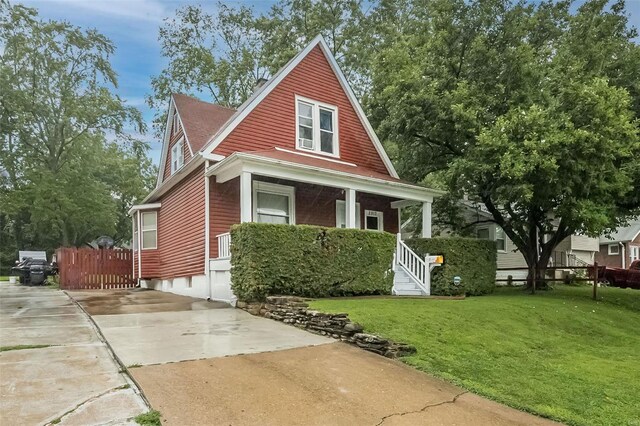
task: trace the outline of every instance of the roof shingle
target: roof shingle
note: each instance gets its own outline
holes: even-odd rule
[[[184,131],[194,153],[200,151],[206,144],[211,137],[235,114],[236,110],[218,105],[205,102],[183,94],[176,93],[172,95],[181,120],[184,126]]]

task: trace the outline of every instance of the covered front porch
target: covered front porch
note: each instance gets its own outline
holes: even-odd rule
[[[410,184],[389,176],[376,173],[353,164],[333,159],[326,159],[285,150],[273,150],[253,153],[237,153],[207,168],[205,176],[212,179],[207,211],[210,233],[210,259],[225,259],[230,257],[230,226],[236,223],[253,222],[291,224],[302,224],[361,229],[381,232],[400,233],[402,209],[414,205],[422,205],[422,237],[431,238],[431,208],[434,196],[440,195],[438,191]]]

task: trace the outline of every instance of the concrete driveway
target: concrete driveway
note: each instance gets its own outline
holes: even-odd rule
[[[69,292],[91,315],[118,356],[126,366],[148,365],[280,350],[322,344],[333,343],[332,339],[319,336],[276,322],[253,316],[241,310],[232,308],[226,304],[149,290],[137,289],[133,290],[90,292]]]
[[[130,370],[154,407],[162,413],[163,423],[169,425],[342,425],[346,426],[373,425],[489,425],[496,426],[519,425],[551,425],[555,423],[513,409],[475,395],[400,363],[342,343],[263,353],[142,367]]]
[[[477,396],[395,361],[267,319],[255,317],[219,304],[153,291],[135,291],[71,293],[91,314],[119,357],[128,365],[137,364],[141,366],[129,370],[155,409],[161,411],[164,424],[173,425],[492,425],[549,425],[554,423],[504,406]]]
[[[0,363],[0,425],[35,425],[57,420],[63,425],[131,424],[134,416],[147,411],[145,403],[132,387],[130,379],[123,375],[86,315],[62,291],[41,287],[27,287],[1,282],[0,287]],[[19,345],[40,345],[45,347],[26,349],[18,349]]]

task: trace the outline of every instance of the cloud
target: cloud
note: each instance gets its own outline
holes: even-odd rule
[[[114,0],[106,1],[84,0],[32,0],[24,2],[42,9],[53,7],[57,9],[73,13],[81,13],[91,15],[95,15],[103,18],[113,17],[127,20],[142,21],[147,21],[158,24],[171,13],[171,8],[167,7],[169,3],[156,0]]]

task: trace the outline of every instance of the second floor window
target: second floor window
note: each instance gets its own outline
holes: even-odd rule
[[[301,149],[334,156],[338,156],[337,117],[337,107],[310,100],[304,99],[297,97],[296,102],[297,124],[297,148]]]
[[[184,139],[180,139],[171,149],[171,174],[175,173],[178,170],[183,166],[184,162]]]

